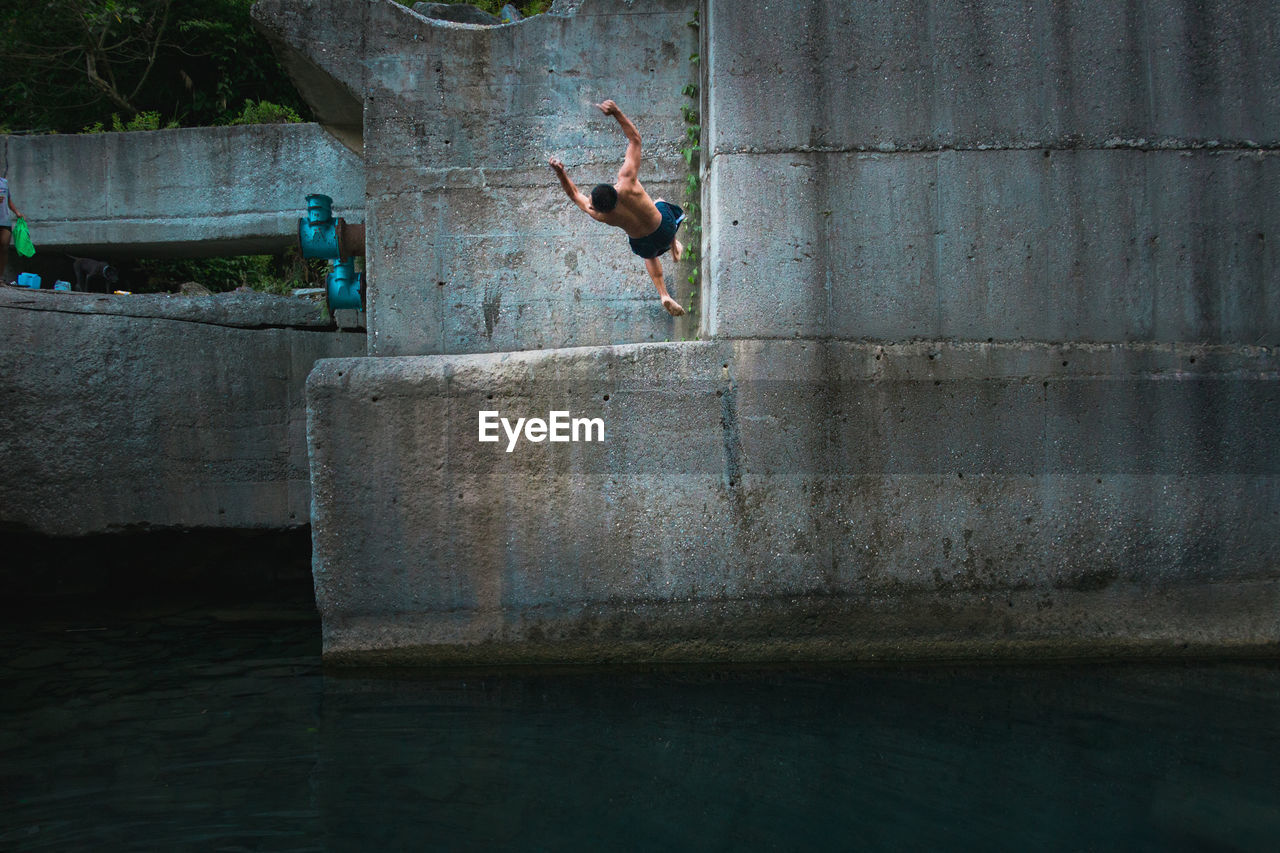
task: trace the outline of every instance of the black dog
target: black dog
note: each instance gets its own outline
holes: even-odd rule
[[[119,275],[116,269],[107,262],[67,255],[73,262],[73,269],[75,280],[73,290],[80,292],[107,292],[112,290],[119,280]],[[93,277],[102,279],[102,290],[90,287],[90,281]]]

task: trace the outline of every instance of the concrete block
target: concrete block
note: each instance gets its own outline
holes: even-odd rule
[[[308,382],[316,585],[328,659],[338,662],[449,663],[913,658],[1053,654],[1179,652],[1188,646],[1269,649],[1280,639],[1273,561],[1280,460],[1268,437],[1280,404],[1274,351],[1223,347],[846,343],[740,341],[473,355],[321,361]],[[493,410],[513,421],[559,410],[604,421],[604,442],[479,442],[479,412]]]
[[[288,529],[306,526],[310,512],[310,486],[305,444],[304,380],[317,358],[363,354],[363,336],[273,322],[290,316],[278,303],[295,301],[317,316],[320,308],[303,301],[256,295],[261,307],[255,322],[247,323],[251,297],[239,293],[216,297],[116,297],[0,288],[0,373],[6,377],[0,409],[0,463],[7,473],[0,488],[0,527],[49,537],[148,529]]]

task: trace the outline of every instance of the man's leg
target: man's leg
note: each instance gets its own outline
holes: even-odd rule
[[[0,282],[9,283],[9,278],[7,277],[8,259],[8,252],[11,239],[11,230],[4,227],[0,227]]]
[[[686,311],[670,296],[665,286],[663,270],[660,258],[644,258],[646,269],[653,280],[659,294],[662,305],[672,316],[682,316]]]

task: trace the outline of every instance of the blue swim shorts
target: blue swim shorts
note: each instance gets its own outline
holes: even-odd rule
[[[643,258],[656,258],[670,249],[680,225],[685,220],[685,214],[680,206],[664,201],[659,201],[655,204],[662,216],[662,221],[655,231],[640,239],[628,238],[631,249],[635,254]]]

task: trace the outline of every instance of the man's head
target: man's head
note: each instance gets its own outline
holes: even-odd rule
[[[595,186],[591,192],[591,206],[597,211],[604,213],[612,211],[616,206],[618,199],[618,194],[616,190],[613,186],[601,183]]]

